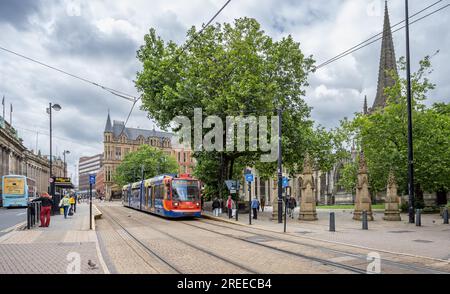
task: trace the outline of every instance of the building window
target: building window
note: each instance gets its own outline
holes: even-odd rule
[[[122,159],[121,156],[121,149],[120,147],[116,147],[115,152],[115,158],[116,160],[120,160]]]

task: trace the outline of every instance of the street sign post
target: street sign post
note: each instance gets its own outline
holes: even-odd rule
[[[95,185],[96,181],[96,176],[95,174],[91,174],[92,175],[89,175],[90,193],[90,198],[89,202],[90,208],[90,230],[92,230],[92,186]]]
[[[251,218],[252,220],[252,210],[251,203],[252,205],[251,192],[251,184],[254,180],[254,177],[252,173],[247,173],[245,174],[245,178],[246,180],[248,185],[249,203],[249,225],[253,224],[252,223]]]

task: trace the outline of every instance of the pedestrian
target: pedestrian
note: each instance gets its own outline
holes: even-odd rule
[[[69,195],[65,195],[61,200],[59,204],[59,207],[62,207],[64,210],[64,218],[67,219],[68,214],[70,206],[70,200],[68,196]]]
[[[221,205],[217,197],[216,197],[213,202],[212,205],[213,211],[213,215],[217,217],[219,216],[220,206]]]
[[[234,201],[232,199],[231,194],[228,198],[226,205],[227,205],[227,208],[229,219],[231,219],[233,214],[232,215],[232,211],[234,206]]]
[[[75,207],[76,201],[73,195],[72,195],[69,200],[70,206],[69,216],[72,216],[75,212]]]
[[[264,212],[265,204],[265,199],[264,195],[261,199],[261,211]]]
[[[290,216],[293,220],[294,218],[294,212],[297,205],[295,197],[291,197],[289,200],[289,204]]]
[[[258,199],[256,198],[258,197],[254,197],[251,203],[251,207],[253,211],[253,219],[257,220],[257,216],[258,208],[260,204]]]
[[[53,205],[53,201],[49,195],[48,193],[43,193],[40,197],[32,201],[33,202],[41,202],[40,221],[41,222],[40,227],[49,227],[51,214],[51,209]]]

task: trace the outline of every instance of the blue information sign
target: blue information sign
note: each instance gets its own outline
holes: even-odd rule
[[[287,177],[283,177],[282,181],[282,185],[284,189],[285,188],[289,186],[289,179]]]
[[[95,185],[96,181],[96,175],[89,175],[89,180],[90,184]]]
[[[253,174],[249,173],[251,174],[247,174],[246,173],[245,178],[247,182],[252,182],[254,181],[254,177]]]

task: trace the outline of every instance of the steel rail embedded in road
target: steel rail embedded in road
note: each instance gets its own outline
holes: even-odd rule
[[[140,240],[135,236],[118,221],[108,213],[107,212],[106,214],[104,210],[102,210],[103,215],[115,222],[124,232],[134,240],[147,251],[151,255],[155,257],[166,265],[178,274],[182,274],[183,272],[173,265],[168,262],[156,252],[149,247]],[[159,272],[158,270],[154,268],[154,266],[146,262],[149,266]],[[139,257],[143,257],[139,255],[138,253]]]
[[[421,273],[434,274],[450,274],[450,272],[435,269],[421,266],[407,264],[400,262],[394,261],[387,259],[381,258],[380,260],[384,263],[404,269],[417,271]],[[326,251],[344,255],[364,260],[366,260],[367,257],[363,255],[351,253],[345,251],[314,245],[302,242],[280,238],[273,240],[294,244],[300,245],[324,251]],[[269,234],[274,234],[286,236],[286,235],[281,233],[275,232],[271,232],[267,234],[257,233],[250,231],[227,226],[209,222],[202,220],[201,223],[224,228],[250,234],[257,236],[275,238]],[[266,231],[255,227],[249,228],[250,229],[267,232]],[[238,225],[230,224],[230,226],[236,226]]]
[[[213,252],[209,250],[205,249],[174,236],[173,235],[153,227],[150,227],[135,218],[133,220],[140,224],[145,225],[146,228],[149,228],[173,239],[188,246],[206,254],[214,257],[225,262],[243,270],[251,274],[262,274],[252,269],[247,267],[241,264],[235,262],[227,258],[220,256]],[[169,263],[160,256],[153,252],[149,247],[144,244],[137,238],[119,223],[116,219],[112,218],[109,213],[109,217],[112,219],[125,231],[134,239],[158,257],[158,258],[171,267],[175,269],[175,267]],[[177,272],[181,274],[182,273],[180,270],[176,269]]]
[[[188,226],[194,227],[217,234],[248,243],[259,246],[264,247],[276,251],[302,258],[308,260],[314,261],[326,265],[331,266],[342,269],[348,270],[348,271],[360,274],[365,274],[368,272],[362,269],[347,265],[331,261],[324,259],[309,256],[294,252],[267,245],[252,241],[217,232],[218,231],[209,230],[205,228],[197,226],[181,221],[176,221],[177,223],[181,223]],[[175,239],[177,238],[173,236],[164,232],[160,233],[166,234]],[[156,219],[165,220],[153,215],[152,215]],[[166,224],[169,223],[167,220]],[[145,215],[150,215],[149,213]],[[138,222],[142,224],[139,220]],[[158,231],[160,230],[154,229]],[[185,242],[184,240],[181,242]]]
[[[332,266],[338,268],[347,270],[356,273],[361,274],[365,274],[368,272],[359,268],[343,264],[320,258],[309,256],[295,252],[268,245],[242,238],[222,233],[202,227],[187,223],[182,221],[183,224],[216,234],[245,242],[266,248],[276,251],[302,258],[320,263],[325,265]],[[227,228],[230,229],[232,228]]]

